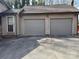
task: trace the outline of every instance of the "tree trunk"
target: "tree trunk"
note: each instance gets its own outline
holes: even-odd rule
[[[71,5],[72,6],[74,6],[74,0],[72,0]]]

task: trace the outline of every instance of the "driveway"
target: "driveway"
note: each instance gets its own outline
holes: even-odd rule
[[[0,44],[0,59],[79,59],[79,38],[71,38],[73,37],[63,38],[64,37],[60,38],[54,38],[40,37],[22,37],[24,38],[10,39],[12,40],[1,41]]]

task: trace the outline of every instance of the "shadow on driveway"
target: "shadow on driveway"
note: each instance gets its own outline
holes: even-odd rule
[[[61,57],[59,55],[60,53],[63,57],[63,54],[65,56],[67,56],[63,58],[67,59],[71,59],[70,58],[66,58],[66,57],[70,57],[71,55],[72,59],[74,57],[76,58],[74,59],[78,59],[76,57],[78,57],[78,58],[79,59],[79,40],[78,38],[70,37],[22,37],[24,38],[19,38],[11,40],[5,41],[1,41],[0,44],[0,59],[21,59],[25,56],[29,55],[31,57],[33,55],[34,58],[34,56],[37,57],[38,57],[38,59],[41,59],[43,57],[39,58],[41,55],[42,56],[46,56],[46,59],[48,56],[46,55],[50,55],[51,53],[51,56],[49,57],[56,55],[57,58]],[[35,56],[36,55],[31,54],[31,52],[33,52],[37,55]],[[38,47],[40,46],[44,48],[44,49]],[[36,51],[38,52],[34,52],[34,50]],[[41,42],[38,42],[39,41]],[[41,51],[43,52],[40,52]],[[55,52],[57,53],[54,53]]]
[[[39,43],[36,41],[39,40],[43,37],[23,37],[25,38],[20,38],[12,40],[5,41],[1,41],[0,44],[0,59],[20,59],[26,55],[33,50],[39,46]]]

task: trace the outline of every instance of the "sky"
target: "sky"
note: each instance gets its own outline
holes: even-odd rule
[[[79,9],[79,0],[75,0],[75,7]],[[78,16],[78,21],[79,19],[79,14]]]
[[[76,6],[79,10],[79,0],[74,0],[75,2],[75,8]]]

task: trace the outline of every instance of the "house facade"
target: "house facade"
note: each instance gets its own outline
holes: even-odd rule
[[[0,0],[0,35],[2,35],[2,16],[5,14],[3,13],[9,9],[9,8],[5,3],[4,1]]]
[[[77,33],[77,29],[78,17],[78,13],[79,11],[75,8],[73,6],[61,4],[61,5],[45,6],[24,6],[22,9],[18,10],[10,10],[6,12],[5,13],[2,17],[1,15],[2,25],[2,35],[18,35],[29,36],[40,35],[44,36],[45,35],[76,35]]]

